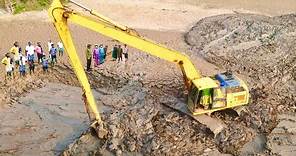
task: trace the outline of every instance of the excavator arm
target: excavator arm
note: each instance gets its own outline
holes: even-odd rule
[[[165,60],[179,64],[181,67],[183,74],[185,74],[189,82],[193,80],[201,77],[199,73],[195,68],[193,64],[186,55],[174,50],[168,48],[162,45],[153,42],[138,35],[134,30],[130,29],[125,26],[120,25],[105,17],[91,10],[86,8],[81,5],[73,2],[88,11],[97,18],[87,16],[80,13],[69,10],[63,7],[59,0],[54,0],[51,10],[50,15],[54,20],[55,25],[58,30],[62,40],[68,43],[72,42],[70,34],[68,30],[68,23],[71,22],[97,32],[101,34],[119,41],[126,44],[130,46],[158,57]],[[70,44],[66,44],[72,47],[71,49],[71,53],[75,53],[75,48]]]
[[[54,0],[49,10],[49,14],[52,19],[55,26],[68,54],[75,72],[85,92],[86,100],[91,110],[95,115],[96,120],[100,122],[101,118],[92,93],[88,80],[76,51],[71,35],[70,31],[68,26],[70,22],[79,25],[126,44],[130,46],[152,55],[176,64],[179,65],[183,74],[185,83],[189,91],[188,106],[189,109],[194,115],[208,113],[215,111],[247,104],[249,96],[247,87],[244,82],[236,78],[226,78],[224,74],[217,75],[219,79],[207,77],[201,77],[201,74],[196,69],[188,56],[142,37],[134,30],[130,29],[127,27],[119,24],[106,17],[71,0],[69,1],[89,12],[93,16],[88,16],[79,12],[74,11],[62,5],[60,0]],[[222,92],[220,81],[227,84],[227,88],[240,88],[229,92]],[[225,99],[219,102],[221,103],[215,102],[219,99]],[[205,107],[200,109],[200,105]]]
[[[60,0],[54,0],[50,9],[49,10],[49,14],[53,21],[55,27],[63,43],[68,54],[75,72],[85,92],[86,98],[89,105],[91,109],[95,115],[96,120],[100,121],[101,119],[100,115],[93,96],[91,90],[87,77],[84,71],[84,69],[78,56],[71,35],[68,24],[71,22],[97,32],[101,34],[119,41],[133,47],[165,60],[176,63],[181,67],[184,77],[187,88],[191,85],[191,81],[201,77],[199,73],[186,55],[174,50],[172,50],[162,45],[157,44],[138,35],[135,31],[117,23],[75,2],[72,2],[90,12],[94,17],[87,16],[69,9],[65,7],[61,4]]]

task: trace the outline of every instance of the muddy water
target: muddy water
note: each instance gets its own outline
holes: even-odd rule
[[[33,91],[24,97],[20,98],[19,102],[6,109],[1,111],[0,118],[0,155],[58,155],[67,145],[71,143],[85,131],[87,130],[89,124],[87,115],[85,112],[84,105],[81,99],[81,89],[77,87],[73,87],[61,84],[49,83],[43,88]]]

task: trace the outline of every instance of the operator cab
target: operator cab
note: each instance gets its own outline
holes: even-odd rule
[[[218,88],[218,84],[212,79],[208,77],[204,77],[199,79],[193,80],[193,84],[191,87],[188,98],[188,106],[189,110],[194,114],[192,115],[198,115],[194,112],[199,112],[198,110],[203,111],[201,110],[206,110],[210,109],[213,98],[212,98],[213,96],[214,88]]]
[[[189,92],[188,99],[188,109],[195,115],[214,112],[215,111],[233,107],[246,104],[248,103],[249,94],[247,91],[246,85],[241,81],[229,72],[218,74],[213,77],[214,78],[206,77],[200,78],[192,81],[193,83]]]

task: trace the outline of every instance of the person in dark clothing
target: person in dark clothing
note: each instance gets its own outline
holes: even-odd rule
[[[113,46],[112,55],[112,60],[115,61],[116,61],[117,57],[117,51],[118,49],[116,43],[114,47]]]
[[[104,54],[105,52],[104,59],[106,62],[106,57],[108,48],[107,44],[104,48]]]
[[[128,59],[128,48],[126,44],[125,43],[123,50],[123,52],[125,60],[126,62]]]
[[[87,66],[87,71],[90,71],[91,67],[90,69],[92,56],[91,49],[91,44],[87,44],[86,54]]]
[[[118,48],[117,52],[118,62],[122,61],[122,57],[123,49],[122,50],[121,45],[119,45]]]
[[[44,73],[48,72],[48,59],[46,59],[45,55],[42,60],[42,65]]]
[[[29,72],[31,76],[31,73],[34,73],[35,65],[34,66],[34,61],[28,61],[29,67]]]

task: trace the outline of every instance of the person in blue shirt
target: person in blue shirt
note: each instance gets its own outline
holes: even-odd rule
[[[42,60],[42,64],[43,70],[44,72],[48,72],[48,59],[46,59],[45,55]]]
[[[99,63],[102,64],[103,64],[105,60],[104,61],[105,55],[104,49],[102,43],[99,48]]]
[[[54,46],[54,44],[52,44],[51,47],[50,51],[49,52],[49,53],[51,57],[51,63],[53,66],[56,62],[57,64],[57,50]]]
[[[20,54],[20,63],[19,61],[20,65],[19,68],[20,76],[21,76],[25,77],[26,73],[26,62],[27,60],[25,56],[22,56],[22,54]]]

